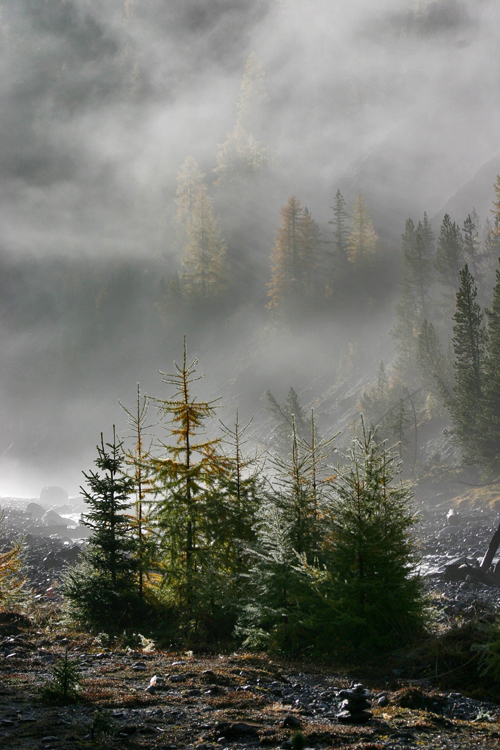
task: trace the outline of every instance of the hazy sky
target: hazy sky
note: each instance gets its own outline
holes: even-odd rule
[[[268,96],[259,113],[259,135],[271,153],[276,179],[276,208],[295,192],[324,226],[338,186],[350,200],[361,189],[379,229],[397,239],[408,215],[435,214],[485,163],[500,152],[500,58],[498,54],[499,8],[496,0],[442,0],[438,2],[395,0],[168,0],[3,0],[0,4],[0,249],[6,254],[54,257],[75,255],[157,257],[173,253],[168,226],[173,213],[177,171],[187,155],[194,156],[211,179],[218,148],[235,125],[237,97],[246,60],[253,51],[262,63]],[[11,492],[22,474],[33,494],[40,482],[58,483],[37,469],[5,463],[0,493]],[[1,357],[3,368],[33,344],[29,331],[4,341]],[[83,396],[68,406],[67,424],[90,407]],[[470,199],[485,216],[490,185]],[[94,405],[96,433],[99,407]]]

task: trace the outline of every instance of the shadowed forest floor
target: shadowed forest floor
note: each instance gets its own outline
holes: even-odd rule
[[[5,750],[118,747],[164,750],[267,747],[290,749],[292,734],[301,729],[309,747],[323,748],[342,747],[372,750],[387,748],[500,748],[500,706],[467,697],[458,692],[431,688],[431,680],[403,680],[395,676],[391,663],[376,670],[355,668],[350,673],[245,654],[202,656],[155,650],[151,643],[142,648],[104,648],[98,638],[47,629],[18,631],[16,635],[4,635],[0,660],[0,746]],[[40,688],[50,677],[53,665],[62,658],[67,647],[70,660],[78,667],[81,685],[78,701],[68,705],[57,705],[40,699]],[[367,725],[342,725],[336,718],[342,702],[339,691],[360,680],[371,690],[373,718]],[[156,675],[156,687],[149,687]]]

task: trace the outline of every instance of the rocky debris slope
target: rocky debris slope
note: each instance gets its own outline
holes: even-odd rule
[[[428,589],[433,595],[432,602],[440,614],[440,619],[445,620],[448,616],[467,615],[475,615],[478,611],[494,613],[500,603],[500,587],[484,583],[476,579],[471,569],[478,567],[498,526],[500,519],[499,514],[490,509],[479,509],[455,511],[447,504],[419,512],[420,520],[417,532],[420,545],[421,562],[420,571]]]
[[[58,586],[63,569],[67,566],[78,562],[80,558],[82,539],[76,541],[68,536],[67,526],[59,526],[56,534],[53,527],[40,527],[33,520],[31,514],[16,508],[6,508],[3,512],[3,519],[0,525],[0,553],[11,548],[13,543],[22,541],[22,556],[27,586],[33,591],[36,600],[47,598],[59,598]],[[87,537],[87,527],[82,527]]]

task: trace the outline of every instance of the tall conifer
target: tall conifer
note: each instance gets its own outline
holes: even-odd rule
[[[335,196],[334,204],[331,208],[333,212],[333,218],[328,223],[332,225],[333,243],[334,247],[333,254],[333,262],[331,270],[329,274],[331,280],[329,286],[333,288],[337,282],[342,280],[348,271],[349,264],[348,257],[348,248],[347,244],[349,233],[349,216],[346,210],[346,203],[339,189]]]
[[[166,420],[167,439],[161,443],[162,456],[150,459],[156,478],[157,507],[156,516],[161,535],[161,544],[164,556],[164,576],[166,585],[175,595],[188,616],[195,616],[196,610],[197,578],[202,576],[205,555],[215,536],[213,503],[217,502],[217,494],[214,490],[220,468],[215,455],[218,441],[214,439],[204,439],[205,423],[216,414],[216,401],[201,401],[192,394],[192,385],[203,377],[196,375],[197,360],[188,363],[185,338],[182,365],[175,364],[175,372],[171,374],[161,373],[163,383],[175,390],[173,396],[166,399],[152,398],[162,419]]]
[[[441,227],[438,242],[438,247],[436,257],[436,268],[438,272],[440,281],[447,287],[455,292],[460,282],[459,275],[463,260],[463,239],[458,225],[452,221],[449,215],[445,214]]]
[[[479,444],[483,430],[482,426],[484,373],[484,365],[486,346],[486,333],[483,322],[483,314],[476,300],[478,290],[466,264],[460,273],[461,284],[456,296],[456,311],[454,316],[453,337],[453,346],[455,357],[455,375],[454,394],[450,409],[453,423],[454,438],[463,449],[465,459],[473,463],[477,462],[481,452]]]
[[[488,325],[488,348],[484,366],[484,383],[483,387],[484,401],[483,421],[482,426],[483,436],[481,450],[484,463],[496,474],[500,474],[500,272],[497,267],[496,276],[496,284],[494,289],[490,308],[486,310]]]

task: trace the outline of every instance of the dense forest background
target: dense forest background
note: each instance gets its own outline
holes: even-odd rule
[[[398,441],[408,476],[463,457],[442,433],[450,414],[431,373],[417,366],[418,340],[424,319],[433,324],[453,388],[453,319],[460,268],[467,262],[477,284],[482,307],[490,305],[498,253],[494,183],[500,170],[495,32],[498,10],[494,1],[382,2],[355,1],[347,8],[318,0],[304,4],[277,0],[163,3],[153,0],[104,2],[20,0],[0,3],[1,54],[0,241],[0,326],[1,494],[35,494],[46,484],[61,484],[76,495],[83,469],[92,464],[99,433],[126,424],[117,402],[133,405],[138,381],[144,393],[168,398],[157,370],[167,372],[182,355],[183,335],[208,376],[198,384],[201,400],[222,397],[220,419],[230,419],[238,406],[242,425],[255,413],[250,432],[259,444],[274,447],[291,387],[306,414],[314,406],[319,433],[327,438],[340,430],[348,443],[361,410],[393,443]],[[414,281],[419,261],[426,274],[424,287]]]

